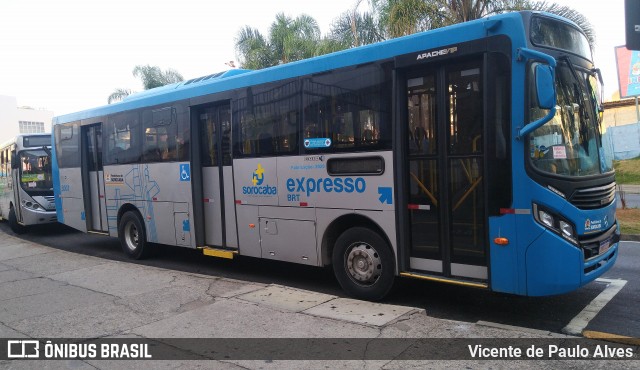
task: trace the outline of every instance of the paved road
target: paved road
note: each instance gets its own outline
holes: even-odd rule
[[[366,302],[273,284],[261,284],[248,280],[226,279],[108,259],[108,254],[118,252],[111,241],[86,245],[94,237],[83,237],[70,242],[79,244],[97,257],[70,252],[4,234],[4,227],[0,227],[0,369],[45,368],[103,369],[158,368],[272,369],[327,368],[357,369],[450,368],[508,368],[530,369],[583,368],[588,360],[567,357],[557,353],[552,361],[521,361],[524,357],[539,356],[525,352],[534,347],[541,350],[541,356],[552,355],[552,345],[566,351],[589,347],[590,354],[605,345],[611,349],[610,343],[492,324],[442,320],[414,307]],[[89,351],[65,351],[61,340],[52,339],[58,349],[53,354],[72,358],[60,361],[11,359],[25,352],[33,354],[36,347],[39,359],[50,358],[52,354],[42,338],[70,338],[82,348],[97,342],[101,349],[92,355]],[[591,360],[588,365],[603,369],[636,367],[640,348],[636,344],[616,357],[629,360]],[[144,362],[113,360],[128,355],[136,357],[138,353],[112,347],[126,342],[114,338],[125,338],[128,343],[148,345],[148,354],[153,357]],[[58,229],[47,236],[40,232],[29,237],[52,240],[73,239],[79,234]],[[154,263],[165,264],[193,256],[182,251],[176,254],[164,253]],[[241,259],[236,271],[260,264],[283,266],[265,261],[249,266]],[[204,268],[215,273],[224,272],[224,264]],[[30,339],[26,342],[11,343],[1,338]],[[513,352],[511,347],[522,348],[522,353]],[[93,356],[110,357],[105,362]],[[110,351],[103,351],[106,343]]]
[[[616,333],[616,334],[640,338],[640,272],[638,268],[640,260],[640,242],[622,242],[622,246],[619,257],[614,267],[604,276],[613,279],[623,279],[629,281],[622,290],[602,310],[590,323],[587,327],[588,330]]]
[[[386,303],[424,308],[431,317],[471,322],[486,321],[549,331],[558,333],[607,287],[606,283],[594,282],[574,292],[560,296],[529,298],[495,293],[468,288],[407,279],[401,279]],[[163,247],[159,255],[150,260],[130,262],[176,270],[237,279],[261,283],[271,283],[345,297],[329,269],[316,268],[293,264],[242,257],[234,260],[228,260],[205,257],[196,251],[179,248]],[[636,269],[640,262],[640,243],[622,242],[619,262],[604,277],[624,279],[630,281],[591,323],[588,329],[640,338],[640,286],[640,272]],[[79,233],[60,225],[56,225],[33,231],[22,238],[60,249],[114,260],[127,261],[121,250],[118,239]],[[7,224],[1,223],[0,230],[10,233]]]

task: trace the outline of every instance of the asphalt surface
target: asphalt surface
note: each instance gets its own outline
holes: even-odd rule
[[[620,253],[615,265],[604,277],[615,279],[623,279],[628,282],[625,286],[602,310],[589,324],[586,329],[591,330],[617,334],[636,338],[640,338],[640,271],[637,269],[640,264],[640,242],[621,242]]]
[[[409,279],[399,279],[394,290],[384,303],[424,308],[430,317],[471,322],[486,321],[558,333],[595,298],[606,288],[606,284],[596,281],[574,292],[558,296],[544,297],[522,297],[469,288]],[[317,268],[294,264],[243,257],[229,260],[206,257],[197,251],[183,248],[161,246],[158,254],[150,259],[142,261],[131,261],[125,257],[116,238],[81,233],[61,225],[50,225],[32,230],[21,238],[59,249],[119,261],[144,265],[266,284],[275,284],[343,297],[346,297],[336,281],[330,268]],[[638,338],[640,334],[640,288],[638,284],[640,277],[637,267],[640,263],[640,243],[622,242],[617,263],[604,277],[626,279],[628,283],[591,322],[586,329]],[[6,223],[0,223],[0,231],[11,233]]]
[[[239,280],[219,277],[230,266],[250,278],[263,279],[265,270],[258,269],[263,265],[283,270],[290,265],[241,258],[230,264],[202,263],[198,260],[217,261],[177,249],[166,250],[150,263],[166,266],[159,267],[109,259],[110,254],[119,255],[117,244],[108,239],[72,233],[57,226],[47,232],[35,231],[29,238],[66,241],[97,256],[90,256],[15,237],[0,228],[0,369],[68,368],[79,369],[156,369],[160,368],[273,369],[391,369],[508,368],[528,369],[589,368],[594,369],[635,368],[640,354],[640,341],[635,340],[626,345],[486,322],[467,322],[435,318],[422,308],[390,304],[393,298],[383,304],[343,298],[307,289],[297,289],[285,285],[257,283],[250,279]],[[178,267],[193,257],[198,257],[189,266],[204,269],[209,275],[182,271],[165,267],[170,263]],[[302,278],[266,271],[281,281],[307,282],[309,273]],[[320,271],[320,275],[309,274],[327,284],[323,269],[292,269],[293,273]],[[79,350],[90,345],[99,346],[99,353]],[[144,356],[130,350],[132,345],[143,346]],[[587,350],[572,356],[561,354],[578,348]],[[131,356],[145,361],[120,360]]]

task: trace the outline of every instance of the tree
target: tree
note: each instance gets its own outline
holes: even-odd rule
[[[380,33],[385,38],[393,38],[463,22],[510,11],[529,10],[544,11],[565,17],[578,25],[585,33],[592,48],[595,44],[595,33],[594,29],[585,16],[573,8],[542,0],[392,0],[370,0],[374,19],[379,23]]]
[[[354,47],[382,41],[386,39],[385,31],[382,25],[372,12],[358,12],[358,8],[363,0],[358,0],[352,9],[341,14],[338,18],[334,20],[329,36],[330,39],[334,40],[345,48]]]
[[[114,91],[108,98],[108,104],[110,104],[114,102],[120,101],[126,97],[132,94],[134,91],[130,89],[120,88],[118,88],[114,90]]]
[[[172,69],[168,69],[164,71],[157,66],[144,65],[136,65],[132,72],[135,77],[140,78],[145,90],[163,86],[174,83],[180,82],[184,80],[183,76],[178,72]],[[135,92],[130,89],[117,88],[108,98],[108,104],[119,101]]]
[[[133,75],[141,79],[145,90],[151,89],[183,81],[184,79],[182,75],[173,69],[162,70],[157,66],[143,65],[145,66],[138,65],[133,68]]]
[[[236,52],[242,68],[259,69],[286,63],[319,55],[326,52],[330,52],[345,48],[340,42],[334,39],[322,38],[317,22],[313,17],[303,14],[295,18],[288,17],[283,13],[279,13],[270,27],[268,38],[261,34],[258,30],[247,25],[240,30],[236,38]]]

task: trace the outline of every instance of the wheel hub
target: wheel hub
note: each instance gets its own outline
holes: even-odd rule
[[[132,251],[133,251],[138,247],[139,239],[139,235],[138,230],[134,223],[130,222],[126,225],[125,230],[125,239],[127,247]]]
[[[379,277],[382,269],[380,257],[373,247],[365,243],[359,242],[361,243],[355,243],[349,250],[346,264],[350,277],[355,281],[361,284],[369,285],[375,283]]]

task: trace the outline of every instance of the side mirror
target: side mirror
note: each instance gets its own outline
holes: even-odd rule
[[[16,169],[20,168],[20,163],[15,151],[12,151],[11,154],[11,167],[12,169]]]
[[[544,109],[551,109],[556,106],[555,95],[554,80],[552,70],[549,65],[539,64],[535,68],[535,75],[536,91],[539,108]]]

